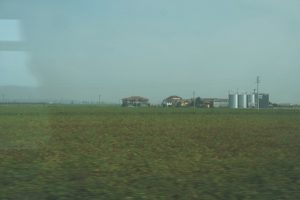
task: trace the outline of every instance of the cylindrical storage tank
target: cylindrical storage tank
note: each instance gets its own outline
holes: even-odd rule
[[[238,108],[238,94],[229,94],[229,108],[234,108],[234,109]]]
[[[247,95],[245,94],[239,94],[238,97],[238,108],[247,108]]]
[[[247,96],[248,108],[254,108],[255,106],[256,99],[255,101],[256,98],[254,93],[252,94],[248,94]]]

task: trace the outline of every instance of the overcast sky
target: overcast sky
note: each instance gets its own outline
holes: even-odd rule
[[[101,94],[102,100],[108,102],[118,102],[120,98],[133,95],[147,96],[152,102],[157,103],[167,96],[175,94],[189,99],[195,89],[197,97],[227,97],[228,90],[253,91],[257,74],[261,77],[261,92],[269,93],[271,102],[281,102],[300,103],[300,0],[189,0],[185,1],[173,0],[56,0],[0,0],[0,80],[0,85],[33,86],[39,88],[39,95],[44,98],[95,99]],[[10,41],[19,42],[26,51],[14,51],[3,48]]]

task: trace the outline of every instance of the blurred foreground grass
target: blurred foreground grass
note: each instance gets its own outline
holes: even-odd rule
[[[260,110],[230,110],[224,109],[199,110],[195,113],[190,109],[136,108],[101,107],[93,106],[0,105],[0,199],[191,199],[300,199],[300,110]]]

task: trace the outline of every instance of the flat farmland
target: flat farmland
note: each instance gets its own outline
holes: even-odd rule
[[[0,199],[141,199],[253,199],[258,200],[273,199],[300,199],[300,110],[240,110],[218,109],[199,109],[194,113],[192,109],[158,108],[128,108],[95,106],[29,105],[0,105]]]

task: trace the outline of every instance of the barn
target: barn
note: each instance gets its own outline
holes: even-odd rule
[[[184,100],[180,97],[175,95],[171,95],[173,96],[170,96],[164,99],[162,103],[162,106],[165,107],[170,107],[181,106],[181,101]]]

